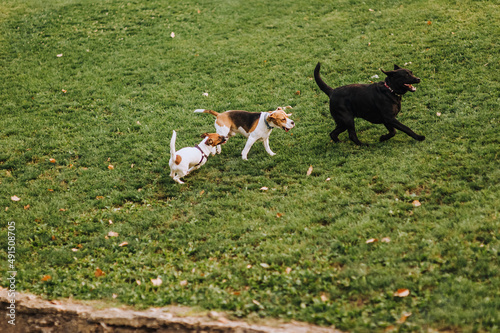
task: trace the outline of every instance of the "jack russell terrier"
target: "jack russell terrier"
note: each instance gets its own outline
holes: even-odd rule
[[[170,175],[174,180],[180,184],[185,184],[180,178],[181,178],[196,170],[206,163],[209,155],[215,155],[216,151],[216,146],[222,144],[226,141],[225,137],[215,133],[206,133],[202,135],[203,141],[194,147],[185,147],[178,151],[175,150],[176,132],[174,129],[170,143],[170,156],[169,165],[171,170]]]
[[[274,128],[282,128],[287,132],[295,126],[295,122],[288,118],[293,114],[288,114],[283,110],[292,108],[288,106],[284,108],[278,107],[276,110],[267,112],[251,112],[235,110],[228,111],[221,113],[216,112],[212,110],[202,109],[197,109],[193,112],[200,113],[210,113],[216,117],[215,124],[216,132],[221,135],[229,139],[238,132],[243,135],[248,139],[242,153],[243,160],[247,160],[248,153],[254,143],[259,140],[262,141],[266,151],[269,155],[273,156],[276,154],[270,149],[269,142],[269,136]],[[221,153],[221,147],[217,145],[217,153]]]

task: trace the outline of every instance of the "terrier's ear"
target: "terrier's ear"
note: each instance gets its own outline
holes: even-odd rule
[[[212,139],[208,139],[206,142],[207,145],[212,146],[213,144],[213,140]]]
[[[394,64],[394,70],[397,70],[402,68],[398,66],[399,65]]]

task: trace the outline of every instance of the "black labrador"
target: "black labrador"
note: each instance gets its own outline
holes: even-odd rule
[[[386,76],[385,81],[369,84],[353,84],[339,87],[335,89],[328,86],[320,77],[320,63],[318,63],[314,71],[315,80],[319,87],[330,98],[330,112],[336,123],[336,127],[330,134],[331,139],[335,142],[340,142],[338,135],[347,130],[350,138],[356,145],[362,145],[357,136],[355,130],[354,118],[359,117],[376,124],[384,124],[390,133],[381,136],[379,141],[384,141],[393,137],[396,133],[396,129],[401,130],[416,140],[423,141],[426,137],[417,134],[397,120],[396,116],[401,110],[401,104],[402,96],[408,91],[413,92],[417,90],[412,84],[420,83],[420,78],[414,76],[410,70],[395,65],[393,71],[382,71]]]

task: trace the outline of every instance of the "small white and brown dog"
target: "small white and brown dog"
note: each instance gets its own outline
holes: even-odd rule
[[[269,142],[269,136],[274,128],[282,128],[287,132],[296,125],[290,118],[291,114],[286,114],[285,109],[292,109],[288,106],[284,108],[278,107],[276,110],[267,112],[252,112],[236,110],[232,110],[221,113],[216,112],[212,110],[202,109],[197,109],[193,112],[200,113],[210,113],[216,117],[215,124],[216,132],[221,135],[229,138],[239,132],[246,137],[247,141],[242,152],[242,156],[243,160],[247,160],[248,153],[254,143],[259,140],[262,141],[266,151],[269,155],[273,156],[276,154],[270,149]],[[221,147],[217,145],[217,153],[221,153]]]
[[[209,155],[215,155],[216,151],[216,146],[223,144],[226,140],[224,136],[214,133],[206,133],[202,135],[203,140],[199,144],[192,147],[187,147],[183,148],[178,151],[175,150],[176,132],[174,129],[170,143],[170,156],[169,165],[171,169],[170,176],[173,180],[181,184],[185,183],[180,179],[195,170],[196,170],[205,164]]]

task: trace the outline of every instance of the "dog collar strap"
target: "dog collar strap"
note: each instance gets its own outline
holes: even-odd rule
[[[385,86],[389,91],[397,96],[401,97],[403,95],[398,94],[390,87],[389,86],[387,83],[387,82],[384,81],[384,84]]]
[[[274,128],[268,124],[270,123],[268,123],[266,118],[264,118],[264,121],[268,129],[271,130]]]
[[[195,145],[195,149],[196,148],[201,152],[202,156],[200,161],[197,165],[197,166],[201,164],[202,163],[204,158],[208,160],[208,158],[201,148],[197,145]]]

